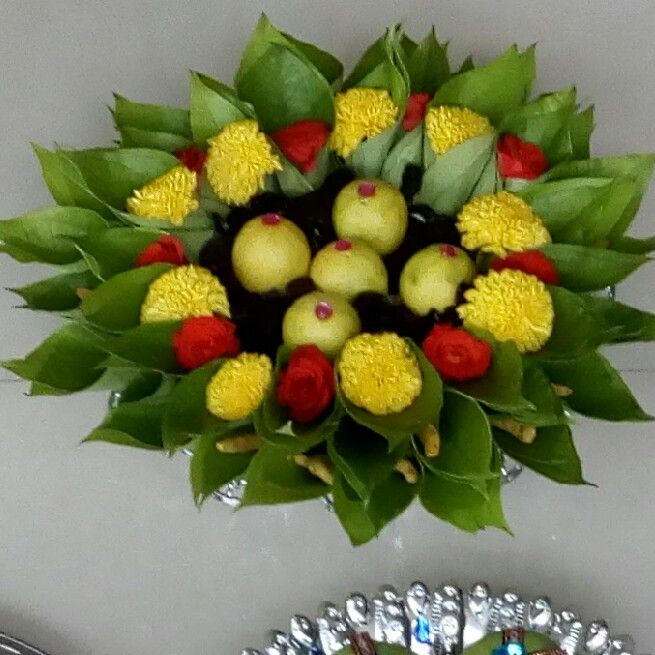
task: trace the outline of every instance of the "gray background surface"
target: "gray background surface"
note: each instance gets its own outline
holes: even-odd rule
[[[103,396],[32,400],[23,396],[24,386],[0,372],[0,629],[22,636],[57,655],[172,654],[230,655],[245,645],[261,645],[265,628],[283,625],[291,612],[312,612],[322,598],[340,600],[351,590],[371,591],[381,581],[403,585],[420,576],[431,583],[450,578],[466,585],[482,577],[498,587],[514,585],[528,594],[549,593],[557,604],[577,607],[588,620],[603,615],[618,629],[635,634],[643,652],[654,648],[655,531],[652,506],[655,433],[652,425],[613,425],[579,420],[577,435],[587,477],[600,488],[569,489],[527,474],[504,495],[515,539],[494,531],[476,536],[462,535],[413,508],[371,545],[353,551],[334,519],[314,503],[289,508],[251,509],[235,514],[210,502],[200,514],[193,507],[186,479],[186,461],[99,445],[78,447],[78,440],[102,418]],[[457,63],[471,50],[478,60],[489,59],[515,40],[522,45],[538,42],[538,92],[577,84],[581,98],[597,104],[596,154],[655,150],[655,79],[651,70],[655,56],[655,5],[650,1],[541,1],[511,0],[443,2],[411,0],[292,1],[0,0],[0,216],[7,218],[50,202],[28,142],[84,147],[109,143],[114,136],[106,107],[114,90],[132,99],[175,104],[186,102],[189,67],[230,81],[242,48],[262,8],[282,28],[331,50],[349,64],[389,24],[401,18],[417,37],[434,21],[441,39],[452,39],[451,53]],[[56,325],[56,318],[11,310],[16,298],[0,290],[0,358],[19,356],[38,343]],[[647,408],[655,412],[652,346],[616,348],[612,355]],[[618,289],[622,300],[655,310],[651,270],[644,270]],[[20,267],[0,258],[0,285],[10,288],[44,276],[37,267]],[[634,232],[651,232],[655,195],[651,189]]]

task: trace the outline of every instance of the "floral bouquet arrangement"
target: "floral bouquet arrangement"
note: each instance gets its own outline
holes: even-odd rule
[[[189,110],[138,103],[116,95],[113,117],[120,138],[117,146],[84,150],[34,148],[56,205],[0,222],[0,249],[16,260],[54,265],[55,276],[14,290],[30,309],[58,312],[67,322],[24,359],[5,361],[4,366],[31,383],[30,395],[61,395],[89,389],[119,390],[121,401],[86,439],[173,453],[190,449],[193,497],[198,504],[232,479],[246,480],[242,505],[289,503],[331,494],[336,515],[354,544],[366,543],[417,497],[428,512],[468,532],[491,526],[508,530],[500,501],[502,453],[558,483],[585,483],[569,427],[571,412],[616,422],[650,419],[598,348],[606,344],[655,338],[655,316],[610,299],[605,291],[646,262],[655,242],[626,236],[655,165],[651,154],[590,159],[593,108],[580,109],[574,88],[530,98],[535,71],[534,49],[512,48],[487,65],[476,66],[470,57],[455,71],[433,30],[418,44],[395,25],[374,43],[344,80],[342,65],[332,55],[276,29],[263,16],[246,48],[232,88],[204,74],[192,73]]]

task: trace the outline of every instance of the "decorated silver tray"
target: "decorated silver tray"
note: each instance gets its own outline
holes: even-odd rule
[[[635,648],[631,636],[613,636],[604,620],[595,620],[588,624],[583,623],[577,613],[571,610],[555,611],[546,596],[527,601],[512,590],[496,596],[485,583],[476,583],[466,593],[453,584],[444,584],[432,590],[423,582],[414,582],[404,594],[389,586],[384,586],[371,599],[359,593],[351,594],[341,607],[327,601],[323,604],[316,619],[312,620],[302,615],[292,616],[287,632],[276,630],[270,632],[267,645],[261,650],[245,648],[240,655],[334,655],[365,633],[374,641],[403,647],[416,655],[455,655],[491,633],[519,628],[527,631],[541,633],[551,639],[564,655],[633,655]]]

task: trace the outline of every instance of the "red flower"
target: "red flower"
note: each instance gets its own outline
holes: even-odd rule
[[[135,267],[140,267],[158,263],[169,263],[177,265],[184,265],[188,263],[182,242],[176,237],[169,235],[165,235],[145,248],[138,256],[135,263]]]
[[[478,339],[463,329],[447,324],[439,324],[434,327],[423,342],[422,347],[427,358],[445,381],[452,381],[461,382],[481,377],[485,374],[491,365],[492,351],[490,344],[485,341]]]
[[[330,127],[327,123],[317,120],[301,120],[289,126],[276,131],[271,134],[271,138],[287,158],[293,163],[304,173],[312,172],[315,168],[317,155],[326,144],[330,133]]]
[[[292,353],[286,368],[280,371],[277,389],[277,399],[280,405],[288,408],[291,419],[298,422],[307,423],[312,421],[322,414],[331,403],[335,394],[334,376],[332,363],[321,352],[315,345],[298,346]]]
[[[179,331],[174,334],[172,343],[178,363],[185,369],[194,369],[220,357],[233,357],[240,353],[240,344],[236,334],[236,326],[229,319],[219,316],[190,317],[183,322]]]
[[[504,178],[518,178],[531,180],[537,178],[550,167],[543,151],[538,145],[522,140],[518,136],[508,133],[501,136],[497,145],[497,157],[499,173]]]
[[[180,160],[180,162],[190,170],[195,172],[199,175],[201,174],[208,154],[194,145],[191,145],[184,149],[178,150],[173,153],[175,157]]]
[[[402,126],[405,132],[410,132],[424,119],[427,109],[427,105],[432,97],[429,93],[421,92],[410,94],[407,104]]]
[[[523,271],[525,273],[533,275],[545,283],[554,285],[558,284],[559,278],[556,268],[553,262],[540,251],[534,250],[531,250],[522,252],[511,254],[504,258],[494,260],[491,265],[491,269],[498,271],[505,269],[511,269]]]

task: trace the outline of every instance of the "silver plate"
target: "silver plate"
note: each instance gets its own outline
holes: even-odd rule
[[[18,639],[3,633],[0,633],[0,655],[47,655],[46,653]]]
[[[404,646],[414,655],[456,655],[488,634],[510,628],[521,628],[547,635],[568,655],[634,655],[635,649],[632,637],[612,635],[605,621],[597,620],[585,625],[573,610],[554,611],[548,598],[544,596],[526,602],[515,591],[507,591],[499,596],[494,595],[486,583],[477,583],[466,593],[453,584],[444,584],[431,590],[423,582],[414,582],[403,595],[392,587],[384,586],[371,599],[359,593],[351,594],[341,607],[327,601],[323,604],[316,619],[312,620],[302,615],[292,616],[287,632],[276,630],[269,632],[268,645],[261,650],[248,648],[241,651],[241,655],[333,655],[350,643],[349,634],[366,632],[377,642]]]

